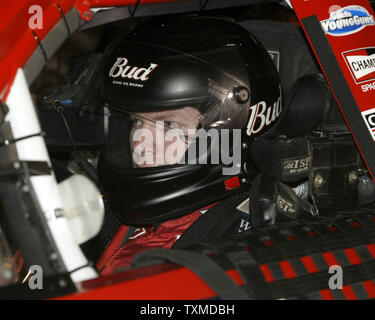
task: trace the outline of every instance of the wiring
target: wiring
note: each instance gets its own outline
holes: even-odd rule
[[[136,4],[135,5],[133,10],[131,12],[130,7],[130,5],[128,8],[130,16],[131,17],[133,17],[135,14],[139,6],[141,0],[137,0]]]
[[[39,133],[29,135],[14,139],[7,139],[1,142],[0,143],[0,147],[5,146],[12,144],[14,144],[20,141],[31,138],[41,136],[39,137],[44,137],[45,135],[44,131]]]

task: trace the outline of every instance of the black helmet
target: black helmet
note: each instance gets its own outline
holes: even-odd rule
[[[99,162],[98,171],[100,180],[112,205],[123,223],[137,226],[154,224],[184,215],[222,199],[248,185],[251,163],[249,149],[251,142],[258,136],[274,127],[282,114],[281,91],[277,71],[265,48],[246,30],[232,21],[219,18],[194,17],[153,20],[136,28],[122,42],[110,45],[105,52],[100,90],[100,95],[106,108],[105,128],[106,134],[106,145]],[[198,134],[185,153],[185,162],[149,168],[132,168],[129,138],[131,125],[126,125],[129,114],[136,112],[156,112],[180,109],[187,106],[192,107],[199,111],[201,116],[198,124],[199,132],[220,131],[219,140],[210,138],[203,157],[192,152],[194,160],[187,151],[199,149],[200,142]],[[226,160],[221,157],[218,162],[212,161],[214,152],[221,151],[222,142],[229,140],[229,153]],[[239,153],[240,157],[235,159],[233,153]],[[228,163],[230,155],[233,162]]]

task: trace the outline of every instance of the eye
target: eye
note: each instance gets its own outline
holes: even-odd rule
[[[165,123],[167,128],[168,127],[170,129],[178,128],[179,126],[179,124],[175,122],[170,121],[166,121]]]
[[[133,126],[138,126],[136,127],[142,126],[143,123],[141,119],[137,118],[133,118],[132,121],[133,119]]]

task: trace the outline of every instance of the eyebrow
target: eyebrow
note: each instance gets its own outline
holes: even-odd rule
[[[151,117],[147,117],[147,115],[146,114],[142,114],[142,117],[147,118],[154,121],[165,121],[166,119],[170,121],[175,121],[181,123],[181,122],[185,122],[185,118],[183,117],[177,117],[174,113],[173,111],[165,111],[161,112],[158,112]]]

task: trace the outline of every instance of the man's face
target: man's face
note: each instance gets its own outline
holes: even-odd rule
[[[136,113],[131,116],[133,123],[132,129],[130,135],[130,143],[132,155],[132,162],[134,167],[151,167],[175,164],[179,162],[187,149],[189,145],[189,138],[193,136],[196,130],[201,113],[193,107],[185,107],[180,109],[157,112],[152,112]]]

